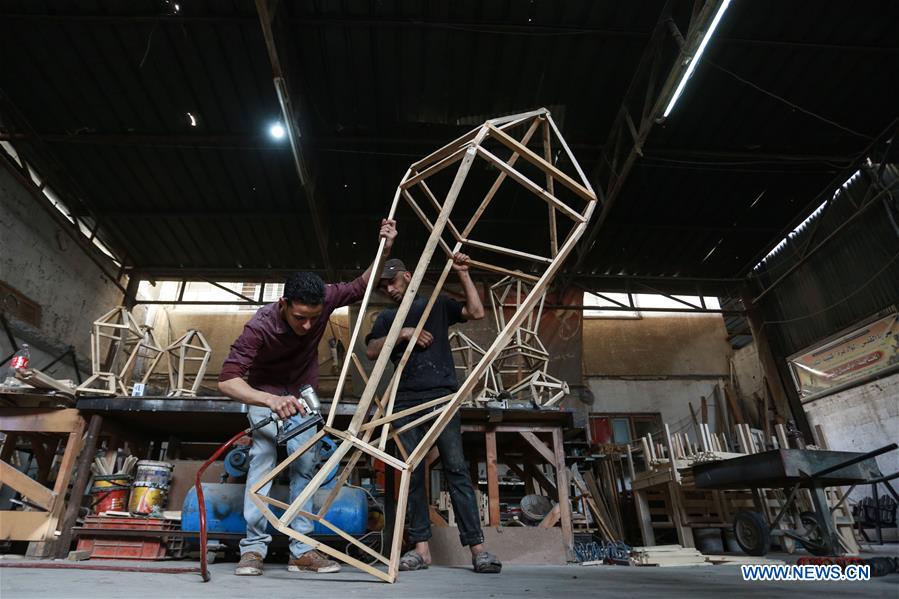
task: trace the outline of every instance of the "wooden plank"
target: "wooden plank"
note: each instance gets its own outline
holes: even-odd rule
[[[541,298],[547,286],[558,271],[581,237],[586,228],[586,224],[596,207],[595,201],[588,205],[584,212],[584,220],[570,231],[560,250],[556,260],[544,272],[513,316],[507,321],[506,326],[496,337],[476,367],[472,369],[465,381],[461,384],[454,400],[433,425],[423,440],[410,456],[412,464],[416,464],[455,414],[457,409],[478,383],[493,360],[506,345],[514,332],[525,320]]]
[[[396,517],[392,540],[389,565],[388,566],[388,577],[392,582],[396,578],[399,566],[399,560],[401,556],[403,537],[403,531],[412,469],[402,471],[399,491],[397,496]]]
[[[572,179],[565,173],[553,166],[552,162],[542,159],[516,140],[489,124],[490,135],[523,157],[537,167],[560,182],[581,198],[587,201],[592,201],[594,197],[593,193]]]
[[[30,408],[0,408],[0,430],[7,432],[53,432],[68,433],[75,429],[81,419],[78,409]]]
[[[500,172],[479,206],[475,211],[465,228],[463,229],[462,236],[467,237],[470,233],[494,197],[503,182],[508,175],[504,172]],[[530,140],[540,123],[535,119],[522,139],[522,143],[526,145]],[[507,162],[511,168],[516,163],[519,157],[518,153],[514,152]]]
[[[789,443],[784,424],[776,424],[774,428],[775,428],[776,437],[779,445],[781,449],[789,449]]]
[[[314,444],[318,443],[325,434],[324,429],[317,431],[310,439],[264,476],[255,484],[251,487],[250,492],[252,495],[258,494],[261,488],[273,480],[296,459],[311,448]]]
[[[329,434],[350,442],[364,452],[378,459],[397,470],[405,470],[407,465],[389,454],[365,442],[361,439],[357,437],[329,427],[325,430]]]
[[[0,485],[7,485],[19,493],[28,498],[29,501],[39,506],[45,510],[50,510],[52,506],[55,495],[52,491],[35,480],[29,477],[4,461],[0,461]]]
[[[452,399],[452,394],[434,399],[390,415],[372,420],[367,423],[360,428],[360,433],[381,425],[404,417],[418,412],[447,402]]]
[[[558,502],[543,519],[538,525],[538,527],[545,528],[551,528],[555,526],[555,524],[559,522],[561,516]]]
[[[449,217],[462,186],[474,160],[475,154],[474,149],[468,149],[460,165],[444,204],[443,209],[437,219],[407,288],[385,340],[384,344],[371,372],[369,382],[366,386],[359,400],[356,412],[347,430],[356,435],[366,418],[373,396],[390,360],[390,355],[399,337],[400,330],[404,327],[405,321],[425,275],[429,263],[437,246],[438,240]],[[427,449],[433,444],[434,439],[428,439],[427,434],[422,441],[427,441]],[[412,458],[421,459],[422,455],[415,455],[413,450]]]
[[[528,443],[532,447],[550,464],[556,466],[556,458],[554,454],[533,432],[527,431],[520,431],[519,433]]]
[[[59,466],[53,490],[54,498],[50,512],[51,516],[47,531],[47,537],[44,541],[53,541],[57,525],[64,512],[66,491],[73,476],[75,463],[83,444],[82,436],[86,427],[86,421],[79,416],[73,431],[69,433],[63,456]],[[72,500],[80,501],[80,497]]]
[[[554,207],[548,205],[548,215],[550,234],[550,253],[554,258],[558,252],[558,235],[556,217],[556,213]],[[552,164],[551,135],[549,123],[546,118],[542,119],[543,124],[541,128],[543,140],[543,158],[546,163]],[[548,171],[545,176],[545,183],[547,191],[555,197],[554,183],[554,179]],[[527,141],[523,139],[521,144],[527,146]]]
[[[365,314],[373,291],[376,287],[379,279],[376,275],[382,271],[383,265],[386,260],[385,249],[385,239],[380,238],[374,261],[371,267],[371,275],[366,285],[365,292],[359,306],[359,315]],[[332,426],[337,413],[339,404],[347,378],[351,358],[347,357],[343,362],[325,425]],[[364,319],[359,316],[354,324],[351,334],[348,347],[348,356],[353,355],[362,329]],[[393,220],[400,198],[401,190],[398,186],[386,218]],[[364,387],[369,388],[367,379]],[[410,173],[407,169],[404,179]],[[368,406],[364,409],[367,413]]]
[[[509,166],[503,161],[493,154],[484,148],[479,146],[477,149],[478,153],[511,178],[521,184],[524,188],[543,200],[548,204],[566,215],[574,221],[578,223],[585,222],[584,217],[579,213],[557,198],[551,195],[545,190],[517,170]]]
[[[0,540],[33,541],[42,541],[46,539],[51,520],[50,516],[47,512],[33,511],[0,511]]]
[[[463,237],[460,241],[465,245],[517,258],[528,260],[533,262],[549,264],[553,261],[550,258],[516,250]]]
[[[467,145],[456,150],[446,157],[422,171],[407,179],[400,184],[400,188],[407,189],[416,185],[420,182],[463,159],[466,152],[469,149]]]
[[[595,200],[595,193],[589,180],[583,171],[551,116],[551,115],[548,111],[545,116],[546,119],[556,136],[556,137],[579,176],[585,188],[589,190],[593,194]]]
[[[488,431],[485,435],[486,447],[486,465],[488,488],[489,520],[490,526],[501,526],[499,499],[499,489],[497,467],[497,458],[496,433],[492,431]]]
[[[55,390],[70,397],[74,397],[76,387],[72,383],[67,384],[57,380],[35,368],[24,368],[16,370],[16,378],[36,388]]]
[[[724,394],[736,424],[741,424],[745,422],[739,403],[736,398],[735,394],[729,383],[724,385]]]
[[[405,181],[411,172],[417,172],[426,167],[454,153],[472,141],[483,127],[478,127],[471,130],[440,148],[436,151],[411,165],[409,171],[400,181]]]
[[[568,478],[568,470],[565,460],[562,433],[561,429],[554,429],[553,434],[553,451],[555,459],[553,463],[555,468],[560,511],[560,521],[563,537],[566,544],[566,551],[570,559],[574,557],[573,551],[574,541],[572,522],[571,504],[569,495],[570,485]]]

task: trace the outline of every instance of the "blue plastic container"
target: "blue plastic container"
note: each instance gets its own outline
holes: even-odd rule
[[[243,515],[245,484],[202,483],[207,514],[207,531],[241,533],[246,533],[246,522]],[[366,495],[360,488],[342,487],[325,516],[326,520],[350,535],[361,535],[366,532],[368,518],[368,505]],[[181,526],[184,531],[199,532],[199,508],[195,488],[191,487],[186,496],[182,508]],[[330,489],[320,489],[313,497],[313,511],[317,512],[328,496]],[[272,488],[271,497],[287,502],[288,491],[286,486],[277,485]],[[330,535],[335,534],[319,522],[314,522],[313,535]],[[279,516],[283,514],[283,510],[273,507],[272,512]],[[281,535],[273,527],[269,526],[269,533]]]

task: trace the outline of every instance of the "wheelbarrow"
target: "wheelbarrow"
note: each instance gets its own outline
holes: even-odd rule
[[[756,511],[739,511],[734,518],[734,531],[737,542],[746,554],[763,557],[768,551],[772,537],[784,536],[797,540],[813,555],[837,555],[845,553],[831,513],[847,499],[852,489],[846,492],[832,510],[829,506],[824,489],[830,487],[839,487],[887,481],[897,477],[899,473],[884,477],[878,467],[874,457],[898,449],[895,443],[867,453],[789,449],[778,449],[721,461],[698,464],[693,467],[695,487],[710,490],[752,490]],[[775,518],[771,521],[761,489],[783,489],[786,501]],[[797,500],[800,489],[809,489],[814,511],[800,511]],[[792,515],[792,527],[782,528],[781,524],[788,513]]]

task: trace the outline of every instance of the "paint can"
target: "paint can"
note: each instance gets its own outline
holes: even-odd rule
[[[109,511],[123,511],[127,510],[132,477],[120,474],[95,476],[93,485],[90,491],[92,498],[92,507],[97,514]]]
[[[129,507],[131,513],[147,515],[153,513],[161,513],[165,506],[171,482],[174,465],[167,462],[146,460],[142,460],[136,463],[134,482],[132,486]]]
[[[136,482],[132,485],[128,511],[134,514],[148,515],[155,513],[159,514],[164,510],[167,498],[168,487],[162,487],[149,483],[144,483]]]
[[[150,484],[167,488],[170,484],[174,465],[168,462],[145,460],[137,461],[134,479],[135,484],[142,483]]]

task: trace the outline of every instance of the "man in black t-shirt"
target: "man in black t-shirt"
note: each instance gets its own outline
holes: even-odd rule
[[[465,304],[442,294],[437,297],[399,381],[394,408],[395,412],[457,392],[458,386],[449,339],[449,327],[460,322],[483,319],[485,312],[481,300],[468,271],[469,256],[457,252],[452,269],[457,273],[465,295]],[[501,569],[501,562],[486,550],[475,493],[466,465],[462,448],[461,417],[457,411],[436,441],[448,485],[462,544],[469,547],[475,572],[498,573]],[[427,502],[423,464],[419,464],[412,475],[409,494],[409,538],[416,546],[401,557],[400,571],[426,569],[431,562],[428,540],[431,536],[429,511]],[[412,275],[399,259],[386,261],[378,288],[398,303],[402,300]],[[427,305],[426,299],[416,296],[390,357],[395,367],[403,354]],[[395,308],[380,313],[366,339],[368,359],[375,360],[380,353],[397,312]],[[399,434],[402,444],[409,451],[416,447],[428,430],[431,421]],[[399,428],[428,413],[421,411],[397,420],[394,425]]]

